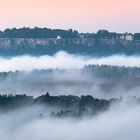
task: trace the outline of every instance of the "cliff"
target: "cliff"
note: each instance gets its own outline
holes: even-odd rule
[[[62,50],[66,51],[70,53],[88,54],[92,55],[93,54],[101,55],[105,55],[117,53],[131,54],[140,53],[140,40],[133,40],[133,41],[117,39],[97,39],[93,38],[83,39],[78,38],[74,39],[62,39],[50,38],[52,39],[46,38],[0,38],[0,55],[9,55],[27,54],[32,54],[34,55],[39,54],[37,55],[47,54],[51,55],[61,50]]]

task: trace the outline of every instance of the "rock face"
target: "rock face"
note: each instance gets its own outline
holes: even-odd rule
[[[53,46],[62,46],[73,45],[96,46],[98,44],[102,45],[115,46],[119,45],[128,46],[133,46],[131,45],[135,46],[140,47],[140,41],[133,41],[133,42],[125,40],[111,39],[64,39],[58,40],[54,38],[55,39],[51,38],[53,39],[43,38],[44,39],[40,38],[1,38],[0,41],[0,48],[11,48],[15,47],[17,48],[22,46],[23,47],[28,47],[26,46],[33,48],[37,46],[42,46],[46,47]]]
[[[0,38],[0,55],[11,55],[32,54],[36,55],[36,54],[40,55],[45,54],[53,54],[61,50],[63,50],[67,51],[71,53],[77,53],[94,54],[99,53],[103,54],[103,53],[107,54],[122,53],[139,53],[140,51],[140,39],[139,41],[133,40],[133,41],[117,39],[97,39],[93,38],[83,39],[78,38],[72,39],[62,39],[50,38],[52,39],[46,38]]]
[[[27,39],[21,38],[11,38],[13,39],[7,38],[1,38],[0,41],[0,48],[11,48],[15,47],[17,48],[22,46],[23,47],[28,47],[26,46],[33,48],[37,46],[45,46],[43,47],[52,46],[60,46],[75,45],[80,45],[93,46],[95,44],[95,40],[93,39],[81,39],[83,40],[79,39],[63,39],[59,40],[54,38],[55,39],[51,38],[53,39],[43,38],[45,39],[39,38],[25,38]]]

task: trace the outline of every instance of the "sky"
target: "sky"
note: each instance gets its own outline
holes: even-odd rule
[[[100,29],[106,29],[110,31],[121,32],[140,32],[140,7],[139,9],[140,4],[140,0],[0,0],[0,30],[4,30],[5,28],[20,27],[43,27],[54,28],[69,29],[71,28],[79,31],[80,32],[96,32]]]

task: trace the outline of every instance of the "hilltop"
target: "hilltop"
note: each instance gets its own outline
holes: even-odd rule
[[[103,56],[107,56],[117,54],[135,55],[135,54],[139,55],[140,53],[140,33],[130,34],[132,33],[120,33],[110,32],[106,30],[100,30],[96,33],[80,33],[77,31],[71,29],[67,30],[56,29],[40,28],[36,28],[38,27],[34,28],[25,28],[15,29],[17,28],[10,29],[6,29],[6,30],[2,32],[1,30],[0,35],[0,55],[3,56],[27,55],[53,55],[58,52],[62,50],[68,52],[68,53],[86,55]]]

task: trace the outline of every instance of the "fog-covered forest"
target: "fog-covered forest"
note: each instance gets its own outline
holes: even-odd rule
[[[25,28],[18,28],[6,29],[0,32],[0,135],[3,140],[23,140],[27,139],[40,140],[62,140],[66,139],[71,140],[109,140],[129,140],[127,139],[133,140],[135,135],[135,140],[139,140],[139,133],[140,125],[139,121],[140,113],[140,85],[140,33],[122,33],[110,32],[106,30],[100,30],[96,33],[79,33],[78,31],[70,29],[69,30],[42,28]]]

